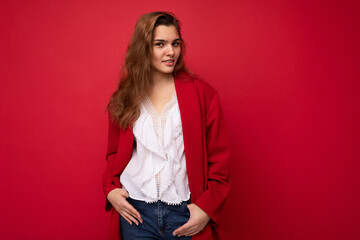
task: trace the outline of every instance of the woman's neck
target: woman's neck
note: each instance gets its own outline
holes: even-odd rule
[[[158,87],[164,85],[168,85],[168,84],[173,82],[174,81],[174,77],[172,73],[168,74],[166,74],[156,71],[157,72],[153,72],[152,77],[153,87]]]
[[[151,88],[149,90],[148,95],[153,102],[156,101],[156,98],[167,99],[172,96],[173,93],[175,89],[174,80],[174,76],[171,74],[164,74],[160,72],[156,72],[158,73],[153,73],[153,79]]]

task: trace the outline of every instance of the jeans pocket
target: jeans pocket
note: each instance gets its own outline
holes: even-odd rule
[[[188,205],[189,204],[185,203],[183,205],[183,211],[185,215],[189,218],[190,218],[190,211],[188,207]]]

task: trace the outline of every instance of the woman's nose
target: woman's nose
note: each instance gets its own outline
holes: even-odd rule
[[[174,50],[172,45],[169,45],[167,49],[167,55],[174,55]]]

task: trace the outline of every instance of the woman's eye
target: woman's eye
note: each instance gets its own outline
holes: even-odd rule
[[[164,43],[159,42],[154,44],[156,45],[154,46],[163,47],[164,45]],[[174,46],[178,46],[181,44],[179,42],[175,42],[171,44]]]

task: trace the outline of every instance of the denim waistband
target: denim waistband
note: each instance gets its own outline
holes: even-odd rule
[[[164,202],[160,200],[156,201],[157,202],[152,202],[148,203],[142,200],[139,200],[129,197],[126,199],[129,201],[141,203],[150,204],[155,204],[160,203],[165,204],[170,206],[174,206],[184,204],[182,203],[190,204],[191,202],[191,198],[190,198],[186,201],[182,201],[181,203],[175,204],[171,204]]]

